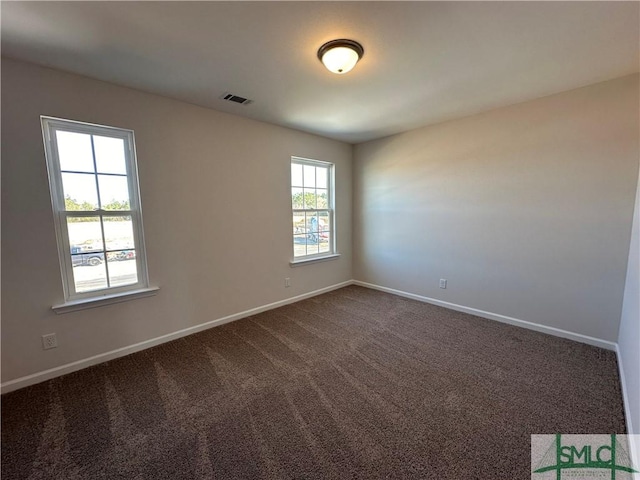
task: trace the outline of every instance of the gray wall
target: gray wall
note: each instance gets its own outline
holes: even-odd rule
[[[354,178],[354,275],[358,280],[613,342],[617,341],[638,170],[638,75],[634,75],[358,145],[355,149]],[[448,289],[438,289],[438,279],[447,278]]]
[[[2,382],[31,374],[338,283],[352,279],[351,236],[351,145],[214,111],[98,81],[3,58],[2,63]],[[150,281],[161,288],[158,296],[56,316],[50,306],[64,301],[53,223],[39,115],[47,115],[126,128],[135,130]],[[336,163],[338,248],[342,256],[337,260],[293,268],[289,266],[292,250],[289,178],[291,154]],[[57,332],[59,348],[43,352],[41,334]],[[292,288],[284,289],[284,277],[291,277]]]
[[[620,355],[619,360],[625,375],[625,382],[628,406],[631,413],[627,419],[631,431],[628,433],[640,434],[640,278],[640,177],[639,177],[630,247],[623,306],[618,342]]]

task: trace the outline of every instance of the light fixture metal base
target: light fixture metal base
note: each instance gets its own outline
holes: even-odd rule
[[[364,49],[361,44],[353,40],[347,39],[335,39],[327,42],[320,47],[317,54],[321,62],[325,53],[333,48],[340,47],[346,47],[351,49],[355,51],[358,55],[359,60],[363,57],[364,53]]]

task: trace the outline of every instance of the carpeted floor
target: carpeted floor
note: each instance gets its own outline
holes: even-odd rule
[[[530,478],[530,435],[536,433],[624,433],[625,428],[615,353],[367,289],[352,286],[226,325],[2,396],[2,479],[316,479],[381,478],[485,480]]]

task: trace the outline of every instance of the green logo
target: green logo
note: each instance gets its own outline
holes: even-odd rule
[[[565,435],[564,444],[561,433],[553,435],[532,435],[532,479],[554,478],[560,480],[564,478],[578,479],[595,478],[617,480],[633,478],[631,474],[639,472],[633,468],[626,435]],[[545,447],[547,447],[540,459],[534,462],[535,451]]]

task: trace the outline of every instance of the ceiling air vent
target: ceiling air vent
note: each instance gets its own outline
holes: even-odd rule
[[[220,98],[224,100],[244,105],[247,105],[253,103],[253,101],[243,97],[229,93],[224,93]]]

